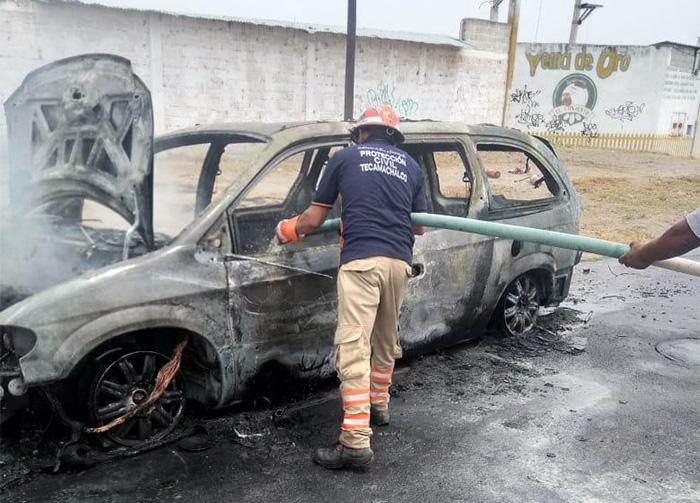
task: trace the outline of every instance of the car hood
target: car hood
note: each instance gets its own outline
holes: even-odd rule
[[[152,211],[153,120],[150,91],[133,72],[129,60],[109,54],[87,54],[60,60],[44,66],[28,74],[20,86],[4,104],[8,127],[10,159],[10,201],[12,209],[19,213],[38,208],[49,213],[79,217],[84,199],[91,199],[118,213],[129,222],[139,224],[137,229],[149,246],[153,246]]]

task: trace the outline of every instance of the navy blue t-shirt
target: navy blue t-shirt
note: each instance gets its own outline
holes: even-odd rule
[[[411,263],[414,238],[410,216],[410,212],[427,212],[423,175],[420,166],[403,151],[382,140],[372,140],[364,144],[348,147],[338,152],[330,159],[320,180],[312,204],[332,207],[339,194],[342,198],[343,246],[340,259],[341,264],[357,259],[375,256],[395,258]]]

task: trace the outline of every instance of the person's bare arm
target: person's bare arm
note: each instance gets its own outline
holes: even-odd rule
[[[332,208],[329,207],[312,204],[300,215],[296,225],[296,231],[298,235],[305,235],[310,233],[320,226],[324,222]]]
[[[619,262],[629,267],[640,269],[644,269],[656,261],[663,260],[681,255],[699,246],[700,246],[700,238],[694,234],[687,222],[686,219],[682,219],[671,227],[656,239],[643,244],[637,243],[631,243],[632,249],[620,258]]]
[[[414,225],[412,226],[413,234],[416,235],[424,235],[426,231],[426,228],[423,226]]]

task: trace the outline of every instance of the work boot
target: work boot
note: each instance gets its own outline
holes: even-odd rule
[[[377,409],[373,407],[371,409],[370,424],[376,426],[387,426],[390,422],[390,414],[388,409]]]
[[[357,449],[347,447],[339,443],[330,448],[320,448],[316,450],[313,459],[314,462],[328,469],[332,469],[336,470],[343,469],[349,469],[354,471],[363,472],[368,471],[373,460],[373,452],[370,447]]]

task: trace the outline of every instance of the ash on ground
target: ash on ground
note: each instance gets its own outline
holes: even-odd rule
[[[428,391],[435,402],[447,401],[471,406],[474,396],[509,397],[548,392],[538,379],[558,372],[534,363],[543,356],[558,353],[565,357],[575,356],[585,350],[585,339],[571,334],[587,322],[587,314],[570,308],[560,308],[541,315],[534,331],[524,337],[504,337],[492,330],[480,339],[430,354],[398,362],[391,391],[392,401],[409,402]],[[217,412],[209,412],[190,407],[188,423],[203,425],[208,432],[211,444],[230,443],[241,449],[242,455],[259,464],[263,471],[274,464],[296,462],[297,445],[315,437],[331,439],[339,423],[342,413],[335,379],[322,382],[307,383],[286,393],[281,382],[273,397],[261,396],[250,402]],[[66,440],[66,433],[51,412],[45,409],[37,412],[29,412],[2,431],[3,448],[0,457],[0,493],[26,482],[38,474],[69,470],[77,471],[86,468],[57,462],[56,454]],[[488,412],[487,408],[477,405],[469,412],[477,416]],[[92,449],[99,450],[99,446],[94,442]],[[119,460],[117,455],[109,461]]]

